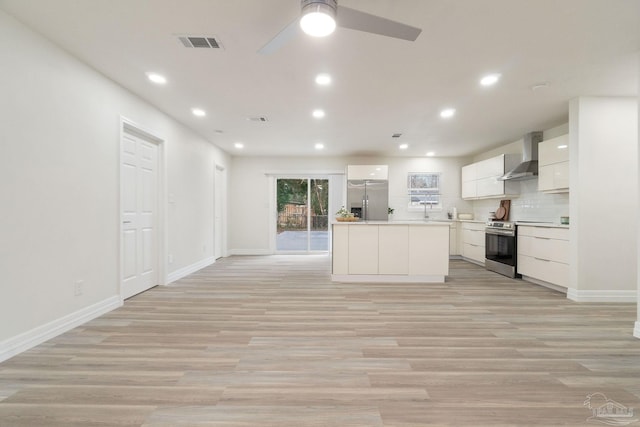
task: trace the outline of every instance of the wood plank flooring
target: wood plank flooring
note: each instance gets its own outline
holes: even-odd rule
[[[463,261],[451,262],[451,275],[445,284],[346,284],[330,282],[328,255],[302,256],[230,257],[171,285],[150,290],[127,301],[123,307],[0,364],[0,427],[48,426],[73,427],[114,426],[177,427],[194,426],[243,427],[265,426],[294,427],[524,426],[586,426],[593,411],[582,405],[588,395],[597,392],[640,413],[640,340],[631,337],[636,313],[635,304],[572,303],[562,294],[526,282],[505,278]]]

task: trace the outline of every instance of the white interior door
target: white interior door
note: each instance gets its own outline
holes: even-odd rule
[[[158,145],[128,133],[123,133],[121,152],[121,208],[122,228],[121,245],[122,263],[121,272],[122,276],[121,293],[123,298],[128,298],[157,285],[158,281],[158,232],[157,228],[158,198]]]
[[[223,199],[224,201],[223,193],[225,184],[224,183],[224,169],[217,166],[215,167],[214,200],[214,252],[215,260],[223,256],[223,216],[224,206]]]

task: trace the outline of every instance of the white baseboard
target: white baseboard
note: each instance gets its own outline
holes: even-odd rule
[[[78,326],[98,317],[123,305],[122,299],[118,296],[114,296],[107,299],[50,322],[26,332],[0,342],[0,362],[8,359]]]
[[[184,267],[170,273],[167,278],[167,284],[171,283],[187,276],[193,273],[214,263],[215,261],[215,257],[209,257],[191,265]]]
[[[633,303],[637,302],[638,296],[638,290],[581,290],[570,288],[567,291],[567,298],[577,302],[600,302],[623,303]]]
[[[634,333],[633,331],[633,336],[640,339],[640,321],[636,321],[635,324]]]
[[[269,255],[273,255],[273,252],[267,249],[232,249],[228,251],[231,256],[237,255],[235,256],[256,256]]]

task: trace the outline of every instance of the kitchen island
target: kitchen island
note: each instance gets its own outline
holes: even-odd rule
[[[352,282],[444,282],[449,272],[449,224],[441,222],[419,221],[363,221],[359,222],[332,222],[332,281]]]

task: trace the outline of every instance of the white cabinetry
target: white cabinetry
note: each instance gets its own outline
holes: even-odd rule
[[[529,226],[518,226],[518,240],[517,271],[525,278],[532,278],[558,286],[567,288],[569,283],[569,228]]]
[[[409,240],[409,225],[389,225],[378,227],[378,236],[379,240],[378,263],[378,274],[408,274],[409,270],[409,247],[407,243]]]
[[[462,249],[461,253],[464,258],[471,261],[484,265],[485,257],[485,223],[463,222],[461,226],[462,234]]]
[[[347,165],[347,180],[388,180],[388,165]]]
[[[569,139],[568,135],[563,135],[543,142],[538,145],[539,151],[539,165],[538,190],[546,192],[569,192]]]
[[[357,224],[339,223],[333,224],[332,267],[332,280],[350,282],[374,281],[381,282],[444,282],[449,270],[449,251],[450,225],[445,223],[405,223],[395,224],[394,223],[361,223]]]
[[[460,255],[460,251],[458,243],[458,238],[459,232],[458,230],[459,226],[459,222],[453,222],[450,224],[450,228],[449,251],[449,255]]]
[[[496,179],[503,175],[518,164],[520,158],[516,155],[508,154],[504,154],[462,167],[461,174],[462,189],[461,193],[462,199],[498,198],[500,197],[518,195],[519,191],[519,187],[517,183],[512,181],[503,181]]]
[[[449,239],[449,227],[440,227],[418,226],[412,228],[409,238],[409,274],[415,276],[427,276],[431,275],[442,276],[448,275],[449,265],[449,250],[443,250]]]
[[[333,253],[343,254],[343,256],[335,257],[337,256],[332,257],[332,273],[338,275],[345,275],[349,274],[349,260],[348,256],[349,250],[349,227],[344,226],[342,227],[332,227],[332,249]]]
[[[462,188],[461,197],[464,199],[472,199],[477,197],[476,176],[476,164],[470,164],[462,167],[461,172],[461,176]]]
[[[348,258],[349,262],[348,269],[349,274],[378,274],[378,245],[379,241],[378,230],[379,227],[357,226],[359,227],[349,227],[349,237]]]

